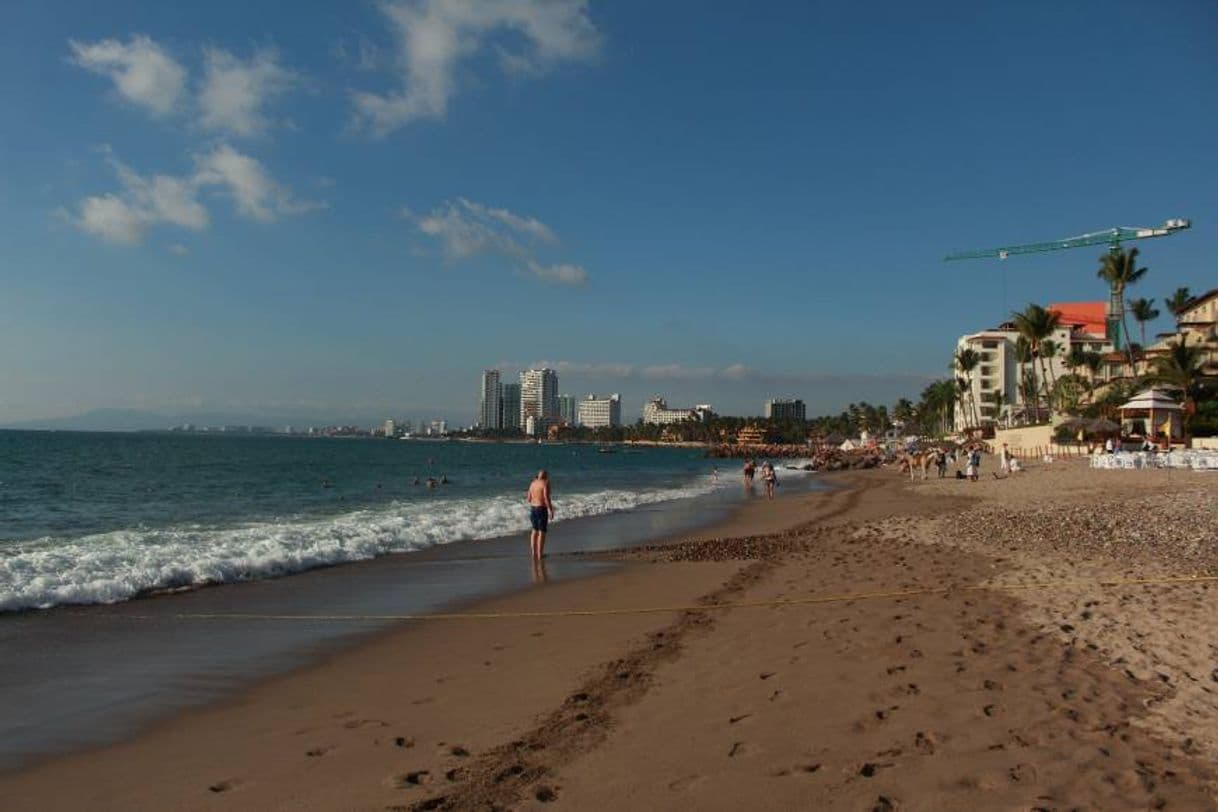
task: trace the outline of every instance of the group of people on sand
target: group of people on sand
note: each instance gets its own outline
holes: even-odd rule
[[[746,459],[743,468],[744,485],[746,492],[752,492],[754,484],[754,479],[759,473],[762,481],[766,498],[773,499],[775,488],[778,482],[775,470],[771,462],[767,460],[762,462],[759,468],[753,459]]]
[[[956,475],[958,479],[966,479],[974,482],[978,481],[981,471],[982,453],[983,447],[979,444],[971,444],[964,449],[966,463],[964,473],[957,470]],[[1023,469],[1020,462],[1011,451],[1007,443],[1003,443],[998,455],[1000,473],[996,472],[992,475],[996,478],[1004,478]],[[936,461],[939,468],[939,477],[945,476],[947,454],[940,451],[940,461]]]

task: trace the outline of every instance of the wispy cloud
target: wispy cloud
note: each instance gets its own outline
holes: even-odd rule
[[[520,369],[546,367],[574,376],[661,382],[703,381],[727,385],[744,384],[771,388],[775,391],[827,388],[849,390],[864,384],[903,382],[911,386],[922,386],[935,376],[912,373],[880,373],[870,374],[763,370],[736,363],[720,366],[673,363],[645,365],[622,362],[589,362],[566,360],[543,359],[529,363],[502,361],[495,366],[502,369]]]
[[[486,48],[494,47],[502,71],[518,75],[539,76],[562,62],[587,60],[598,52],[600,37],[588,14],[588,0],[388,0],[380,5],[395,32],[401,88],[390,93],[354,92],[355,127],[381,137],[417,119],[443,119],[457,90],[456,74],[459,63],[471,60]]]
[[[274,180],[259,161],[226,145],[220,145],[209,153],[197,157],[198,170],[194,181],[200,185],[218,185],[226,188],[236,204],[238,212],[249,218],[263,222],[271,222],[282,216],[301,214],[326,208],[325,202],[297,198],[290,189]]]
[[[83,198],[75,213],[63,215],[81,230],[110,242],[122,244],[139,244],[150,228],[160,225],[173,225],[200,232],[210,225],[210,214],[200,198],[202,189],[213,186],[225,189],[233,199],[240,215],[267,223],[283,215],[298,214],[324,207],[325,203],[296,199],[290,190],[275,181],[257,160],[223,144],[207,153],[195,156],[196,172],[185,176],[158,175],[144,176],[108,153],[107,159],[120,182],[120,189],[114,192]]]
[[[122,98],[158,116],[167,115],[177,109],[186,84],[187,72],[166,50],[145,35],[133,35],[126,44],[112,38],[90,43],[69,40],[73,63],[87,70],[108,77]]]
[[[503,208],[491,207],[463,198],[441,204],[426,215],[416,215],[408,209],[402,209],[402,216],[414,223],[419,233],[438,242],[445,258],[451,262],[467,261],[481,256],[490,256],[508,260],[513,267],[544,282],[566,285],[581,285],[587,281],[587,272],[582,266],[570,263],[546,263],[537,254],[542,247],[557,245],[558,238],[550,227],[534,217],[520,215]]]
[[[271,124],[264,109],[272,98],[288,91],[299,83],[299,76],[281,65],[274,49],[266,48],[256,51],[247,61],[219,48],[207,48],[204,53],[204,75],[198,99],[200,125],[206,130],[226,132],[231,135],[249,137],[265,132]]]

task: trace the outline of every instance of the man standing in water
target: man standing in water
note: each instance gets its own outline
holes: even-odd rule
[[[530,537],[531,552],[533,561],[538,562],[543,558],[545,538],[548,527],[548,521],[554,517],[554,507],[551,500],[551,490],[547,471],[543,469],[539,471],[536,477],[531,483],[528,489],[526,499],[529,505],[532,530]]]

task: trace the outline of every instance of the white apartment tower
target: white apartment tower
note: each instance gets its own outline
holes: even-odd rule
[[[479,426],[484,429],[495,430],[503,428],[502,411],[502,391],[499,370],[487,369],[482,373],[479,419]]]
[[[529,417],[534,417],[534,434],[540,434],[559,421],[561,415],[558,398],[558,375],[553,369],[543,368],[524,371],[520,375],[520,425],[527,426]]]
[[[592,428],[621,426],[621,402],[619,394],[615,393],[607,397],[598,397],[590,393],[584,400],[578,402],[578,420],[581,425]]]

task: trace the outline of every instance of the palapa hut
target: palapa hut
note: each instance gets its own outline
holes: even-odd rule
[[[1151,388],[1139,393],[1119,408],[1123,433],[1127,435],[1141,436],[1151,439],[1179,440],[1183,438],[1182,419],[1182,406],[1168,395],[1165,390]]]

